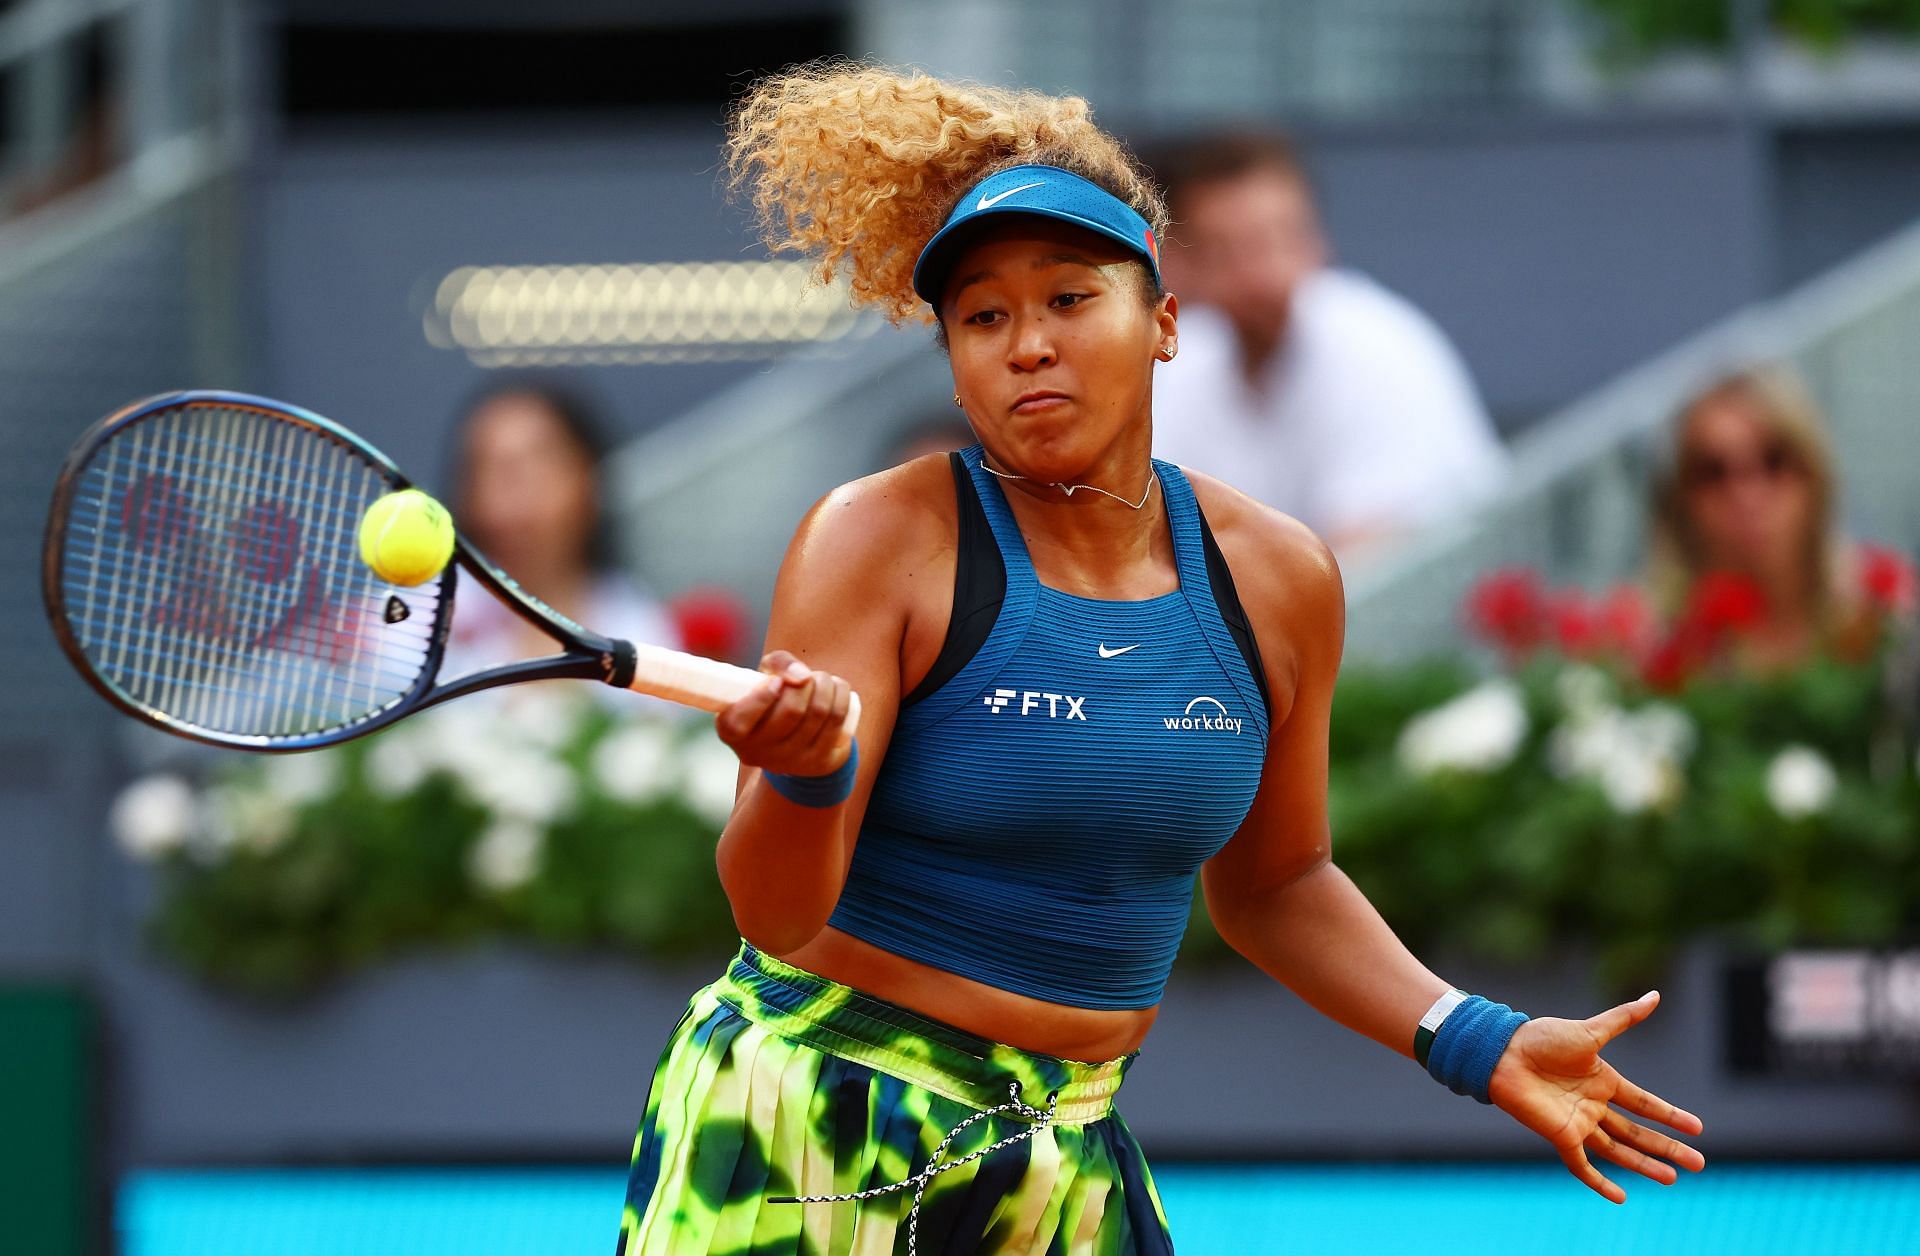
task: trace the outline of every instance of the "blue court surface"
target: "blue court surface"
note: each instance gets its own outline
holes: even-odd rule
[[[1920,1253],[1920,1165],[1717,1165],[1668,1189],[1630,1175],[1615,1175],[1630,1193],[1626,1206],[1614,1207],[1582,1188],[1555,1163],[1551,1165],[1221,1166],[1170,1164],[1155,1170],[1181,1256],[1243,1256],[1247,1253],[1421,1253],[1549,1252],[1557,1256],[1681,1253],[1685,1256]],[[143,1170],[124,1179],[118,1209],[123,1256],[471,1256],[611,1256],[625,1174],[600,1170],[516,1169]]]

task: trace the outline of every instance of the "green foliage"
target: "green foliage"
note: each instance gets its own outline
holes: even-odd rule
[[[411,729],[405,726],[311,756],[324,765],[325,789],[314,798],[282,798],[280,762],[237,761],[204,793],[200,828],[161,861],[159,906],[149,925],[152,938],[175,960],[213,982],[260,994],[292,993],[411,948],[460,944],[487,937],[514,937],[560,949],[611,948],[662,956],[712,948],[714,940],[733,937],[731,917],[714,870],[714,848],[731,772],[730,755],[699,725],[619,724],[594,707],[576,703],[566,729],[545,743],[514,736],[511,715],[437,719]],[[539,843],[529,867],[486,874],[482,849],[490,827],[501,820],[470,788],[502,756],[533,756],[563,769],[570,797],[547,817],[517,820]],[[660,768],[665,789],[637,800],[609,794],[591,762],[595,750],[620,728],[645,730],[670,764]],[[380,787],[383,758],[422,752],[424,743],[450,740],[406,788]],[[713,773],[726,773],[704,800],[685,788],[687,772]],[[458,744],[496,741],[486,753],[462,758]]]
[[[1734,5],[1743,0],[1585,0],[1587,7],[1603,19],[1615,55],[1642,56],[1673,48],[1726,48],[1732,40]],[[1754,0],[1765,4],[1768,18],[1777,29],[1815,47],[1830,50],[1861,34],[1920,36],[1920,0]]]
[[[1891,771],[1874,771],[1870,742],[1898,737],[1882,708],[1878,670],[1826,661],[1765,680],[1699,679],[1671,701],[1695,732],[1670,795],[1642,809],[1621,809],[1597,782],[1555,771],[1551,740],[1575,718],[1556,692],[1567,666],[1548,658],[1516,677],[1529,731],[1509,761],[1490,771],[1409,771],[1395,749],[1410,716],[1448,694],[1444,664],[1344,674],[1335,704],[1329,807],[1335,859],[1416,952],[1438,947],[1499,962],[1527,963],[1567,945],[1597,957],[1600,978],[1624,993],[1644,988],[1688,937],[1710,933],[1753,944],[1887,944],[1920,927],[1920,799],[1907,746],[1897,744]],[[1785,816],[1770,795],[1768,773],[1788,745],[1814,752],[1831,766],[1836,783],[1824,805],[1804,816]],[[1612,676],[1609,709],[1629,712],[1653,701],[1630,682]],[[1198,954],[1211,959],[1226,948],[1197,928]]]
[[[1883,705],[1876,668],[1825,662],[1763,680],[1702,677],[1668,700],[1629,679],[1547,656],[1509,677],[1481,683],[1457,660],[1349,670],[1342,676],[1332,720],[1328,805],[1335,857],[1410,946],[1525,965],[1568,945],[1597,957],[1605,981],[1642,989],[1685,939],[1705,932],[1759,944],[1885,944],[1920,926],[1920,796],[1910,748]],[[197,830],[160,857],[161,890],[151,933],[167,954],[211,981],[262,994],[295,992],[406,950],[496,938],[660,956],[725,948],[735,935],[712,857],[731,792],[732,758],[703,725],[617,721],[596,703],[508,712],[457,705],[307,761],[237,759],[203,793]],[[1183,964],[1238,963],[1196,904]],[[494,843],[501,835],[538,842],[533,853]],[[1414,730],[1444,720],[1422,751]],[[544,796],[534,815],[514,809]]]

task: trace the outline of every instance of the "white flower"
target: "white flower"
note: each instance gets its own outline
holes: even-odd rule
[[[1591,664],[1575,663],[1563,667],[1554,679],[1555,693],[1563,709],[1569,714],[1578,717],[1609,707],[1614,695],[1614,683],[1605,671]]]
[[[566,764],[531,748],[502,756],[484,771],[462,774],[462,784],[472,797],[497,815],[545,825],[561,818],[573,807],[577,793],[577,786],[572,772]]]
[[[1676,798],[1684,780],[1680,768],[1695,747],[1696,729],[1684,712],[1670,704],[1654,702],[1631,712],[1612,705],[1588,706],[1550,733],[1546,751],[1551,770],[1562,779],[1583,779],[1597,783],[1613,808],[1624,814],[1638,814]]]
[[[709,732],[697,736],[688,744],[683,764],[684,779],[683,798],[693,810],[711,823],[723,825],[732,813],[740,765],[733,751]]]
[[[571,684],[518,686],[509,695],[493,718],[499,730],[512,739],[555,752],[572,739],[579,725],[579,718],[586,705],[581,693],[586,686]]]
[[[1649,752],[1671,761],[1683,761],[1691,755],[1697,741],[1697,731],[1690,717],[1679,707],[1663,702],[1651,702],[1638,709],[1630,718],[1630,729],[1637,742]]]
[[[323,750],[303,753],[275,755],[268,758],[264,768],[267,788],[291,805],[298,806],[318,801],[332,793],[337,787],[340,774],[339,762],[330,751]]]
[[[1550,733],[1547,744],[1547,757],[1550,768],[1561,779],[1596,779],[1607,763],[1620,753],[1627,737],[1623,712],[1614,707],[1586,713],[1583,717],[1560,724]]]
[[[400,762],[382,773],[384,784],[403,794],[431,772],[448,772],[462,792],[497,815],[521,819],[537,825],[549,824],[571,811],[578,792],[572,769],[539,739],[551,736],[559,724],[545,715],[532,717],[541,731],[526,738],[502,704],[481,704],[472,712],[459,712],[455,706],[439,709],[420,721],[416,738],[401,750]],[[533,708],[551,714],[556,708],[544,701]]]
[[[1489,772],[1511,763],[1526,734],[1529,722],[1516,684],[1504,677],[1488,681],[1450,701],[1411,720],[1402,731],[1396,749],[1403,766],[1416,774],[1425,775],[1444,770]]]
[[[276,849],[292,835],[295,817],[293,805],[267,789],[235,783],[215,785],[207,791],[203,827],[195,844],[197,854],[204,859],[218,859],[238,847],[266,854]]]
[[[489,826],[469,852],[467,864],[469,874],[477,885],[494,892],[507,892],[527,884],[538,871],[545,837],[541,829],[518,819],[501,819]]]
[[[542,752],[514,746],[497,739],[475,724],[441,726],[425,750],[433,770],[447,772],[468,796],[484,802],[489,798],[501,775],[511,772],[515,761],[531,754],[539,756]]]
[[[154,861],[182,848],[197,821],[198,806],[193,790],[181,777],[168,774],[144,776],[126,787],[111,806],[108,824],[116,840],[128,854],[143,861]]]
[[[1833,767],[1818,751],[1803,745],[1790,745],[1775,756],[1768,768],[1765,785],[1768,800],[1779,814],[1789,819],[1799,819],[1824,811],[1829,804],[1837,787],[1837,776]]]
[[[673,739],[665,727],[654,722],[635,722],[617,728],[606,735],[594,749],[591,758],[591,769],[597,782],[606,795],[619,801],[635,804],[648,802],[664,793],[672,780],[675,755]]]
[[[381,735],[370,748],[364,761],[364,770],[369,788],[376,794],[387,799],[402,798],[417,789],[437,767],[430,755],[430,739],[420,730],[404,725]]]
[[[1617,812],[1627,815],[1639,814],[1661,805],[1674,795],[1679,777],[1668,760],[1648,754],[1627,753],[1618,755],[1602,766],[1597,780],[1609,803]]]

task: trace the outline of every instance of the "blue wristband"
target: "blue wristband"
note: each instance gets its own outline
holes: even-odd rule
[[[797,776],[763,771],[763,778],[780,796],[799,805],[816,808],[830,808],[844,802],[851,794],[857,767],[858,744],[855,738],[842,765],[831,773],[815,776]]]
[[[1426,1063],[1431,1076],[1458,1094],[1470,1095],[1482,1104],[1490,1104],[1489,1084],[1496,1065],[1518,1027],[1530,1018],[1504,1005],[1473,994],[1452,1010],[1435,1032]]]

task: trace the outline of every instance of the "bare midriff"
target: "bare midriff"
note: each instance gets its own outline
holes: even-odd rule
[[[782,961],[981,1037],[1030,1052],[1092,1063],[1105,1062],[1138,1049],[1157,1013],[1157,1007],[1115,1010],[1074,1007],[1017,994],[932,967],[879,948],[829,927],[799,949],[778,956]]]

